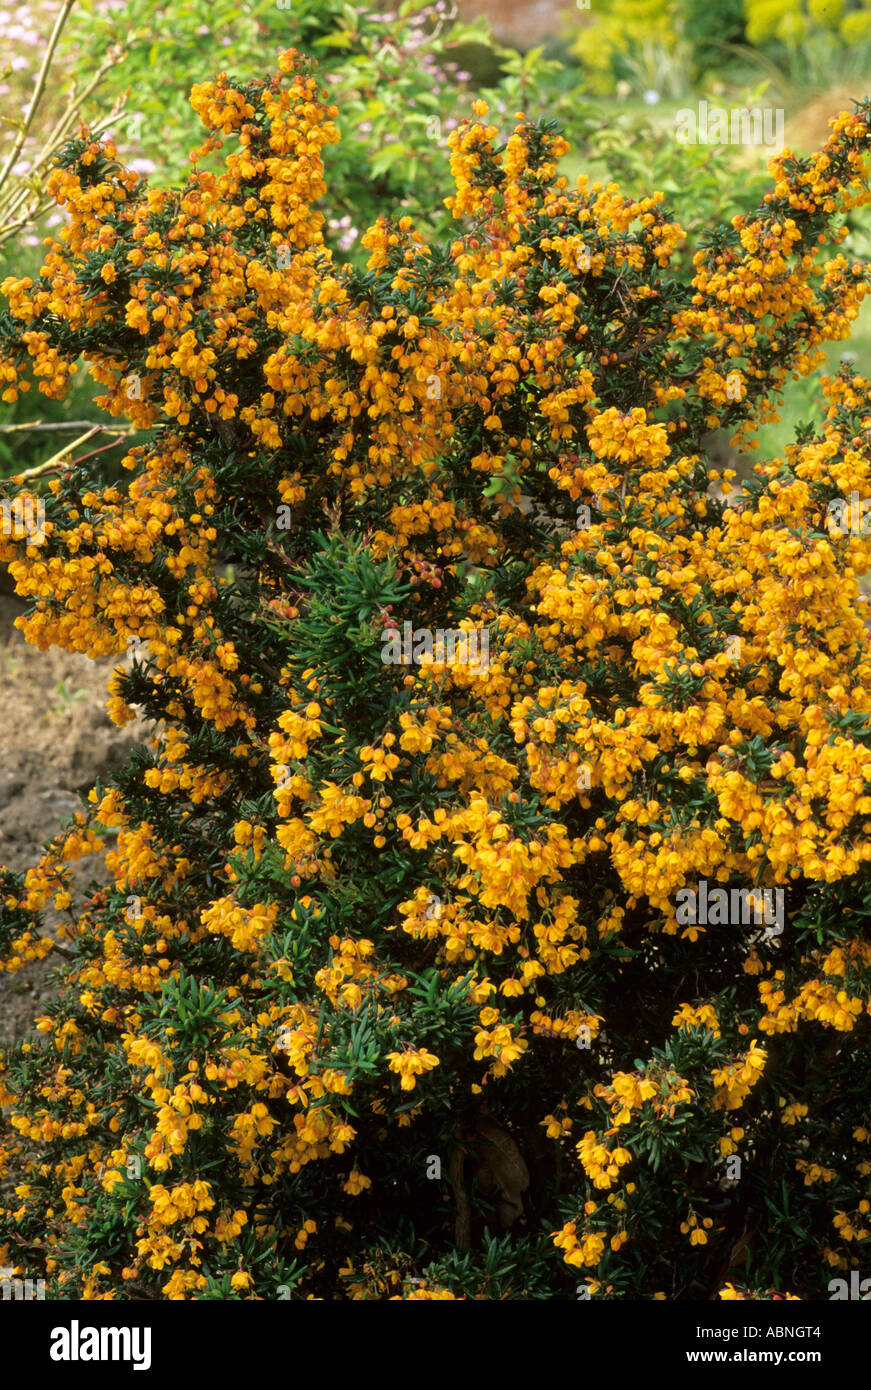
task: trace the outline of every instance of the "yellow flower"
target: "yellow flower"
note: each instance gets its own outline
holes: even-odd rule
[[[402,1052],[391,1052],[387,1054],[389,1069],[401,1077],[401,1089],[410,1090],[415,1088],[417,1075],[427,1072],[439,1065],[439,1058],[423,1049],[417,1050],[410,1048]]]
[[[371,1180],[366,1176],[354,1168],[351,1172],[348,1178],[343,1185],[343,1190],[350,1195],[358,1195],[365,1190],[372,1187]]]

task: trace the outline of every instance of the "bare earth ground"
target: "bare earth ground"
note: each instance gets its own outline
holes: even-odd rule
[[[106,686],[119,657],[93,661],[84,655],[51,648],[43,653],[26,643],[13,622],[26,608],[18,599],[0,591],[0,865],[21,872],[38,861],[43,845],[81,805],[76,795],[125,761],[132,745],[146,737],[146,728],[138,721],[121,729],[112,723],[105,711]],[[42,962],[12,975],[0,972],[0,1047],[27,1035],[53,993],[48,979],[55,964]],[[93,878],[104,884],[109,878],[102,854],[79,861],[73,907]],[[51,927],[61,916],[47,909],[44,919]]]

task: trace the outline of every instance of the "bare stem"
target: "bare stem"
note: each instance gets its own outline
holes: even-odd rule
[[[45,88],[49,68],[53,59],[61,31],[76,0],[63,0],[63,2],[47,45],[41,66],[35,82],[34,91],[25,113],[23,121],[6,161],[0,173],[0,188],[5,183],[13,166],[17,162],[31,125],[40,99]]]
[[[107,425],[89,421],[72,420],[61,422],[31,422],[4,426],[0,426],[0,433],[27,432],[35,431],[54,432],[60,432],[84,428],[100,430],[104,432],[126,435],[134,433],[134,429],[119,425]]]
[[[12,481],[19,482],[40,475],[58,464],[71,452],[81,444],[87,441],[100,432],[101,426],[95,426],[78,438],[65,446],[45,462],[33,468],[13,477]]]

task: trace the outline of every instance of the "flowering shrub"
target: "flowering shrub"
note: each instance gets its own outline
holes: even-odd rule
[[[197,85],[190,100],[208,130],[183,188],[150,188],[99,139],[71,142],[50,181],[69,218],[36,277],[5,280],[0,365],[5,400],[30,387],[60,399],[81,356],[103,389],[102,408],[152,433],[124,459],[129,482],[105,488],[83,462],[50,481],[40,536],[7,533],[0,551],[30,609],[19,623],[31,644],[133,656],[109,687],[116,723],[143,709],[155,732],[24,875],[0,870],[0,947],[6,970],[57,954],[60,997],[2,1063],[0,1258],[59,1298],[544,1298],[605,1297],[820,1297],[869,1236],[868,1030],[871,987],[871,662],[858,582],[871,563],[869,537],[828,523],[830,502],[871,486],[871,382],[844,369],[826,381],[827,419],[737,493],[707,463],[700,440],[721,423],[749,441],[790,375],[814,370],[824,341],[846,337],[871,275],[842,252],[818,264],[848,209],[868,200],[869,105],[836,118],[826,148],[810,159],[778,156],[764,205],[711,235],[686,272],[676,256],[684,235],[657,192],[640,199],[556,175],[567,144],[551,122],[521,116],[503,148],[482,101],[450,140],[457,239],[428,246],[409,218],[380,218],[364,235],[366,269],[337,266],[324,242],[322,157],[338,115],[293,49],[272,81]],[[701,881],[785,896],[782,932],[677,907]],[[381,660],[385,632],[488,632],[488,662]],[[105,847],[115,886],[92,892],[54,939],[42,912],[70,908],[72,864]]]
[[[871,38],[871,4],[866,0],[713,0],[702,6],[695,0],[599,0],[574,20],[572,51],[594,91],[610,91],[620,81],[629,82],[640,96],[646,86],[676,98],[685,94],[687,77],[695,82],[715,73],[745,80],[760,67],[768,80],[789,76],[794,84],[792,102],[798,93],[806,101],[808,92],[839,83],[849,88],[852,72],[863,82],[868,62],[868,42]]]
[[[850,44],[867,39],[871,34],[871,7],[866,0],[745,0],[748,42],[760,45],[777,40],[790,44],[800,44],[816,28],[832,31],[843,43]]]
[[[341,103],[343,142],[332,152],[330,232],[345,253],[355,248],[359,236],[380,209],[379,198],[387,198],[391,206],[410,194],[416,213],[424,205],[417,188],[428,193],[433,177],[445,177],[444,141],[428,137],[427,120],[445,123],[457,99],[451,77],[460,70],[445,45],[449,34],[447,4],[413,0],[401,14],[352,9],[338,0],[298,0],[279,6],[272,0],[241,0],[216,12],[211,0],[195,0],[181,11],[151,0],[132,0],[119,6],[111,2],[76,14],[71,37],[98,55],[124,43],[126,59],[103,83],[104,101],[129,91],[128,118],[117,126],[116,142],[133,167],[174,183],[185,166],[189,146],[187,92],[200,76],[226,66],[242,83],[262,74],[265,59],[271,65],[281,50],[295,44],[318,57],[320,82],[327,85],[333,101]],[[156,70],[169,70],[176,76],[170,90],[154,79]],[[481,25],[464,30],[486,37]]]
[[[156,0],[103,0],[92,8],[74,14],[69,40],[98,57],[123,44],[126,57],[102,82],[103,101],[127,95],[128,116],[113,132],[119,151],[130,166],[172,184],[185,169],[189,145],[187,93],[193,83],[225,66],[241,83],[259,77],[284,49],[294,46],[318,58],[318,79],[340,111],[341,142],[326,151],[330,193],[326,237],[343,258],[358,259],[360,235],[386,206],[407,211],[438,237],[448,235],[450,219],[431,191],[449,178],[446,138],[468,108],[471,74],[457,61],[462,45],[474,45],[500,63],[500,73],[487,95],[496,110],[515,110],[523,89],[534,83],[541,101],[572,120],[580,135],[584,129],[580,102],[559,91],[554,78],[561,66],[534,53],[526,59],[494,43],[485,19],[462,23],[453,0],[407,0],[394,7],[351,7],[343,0],[238,0],[217,10],[211,0],[192,0],[180,10]],[[175,74],[171,88],[154,80],[156,70]]]
[[[292,45],[318,56],[318,78],[341,111],[341,141],[327,149],[330,194],[324,234],[338,261],[366,264],[359,237],[385,207],[414,216],[428,235],[441,239],[451,234],[451,216],[432,192],[450,179],[446,138],[472,100],[465,92],[472,76],[457,61],[458,45],[473,43],[499,60],[500,72],[485,93],[497,112],[515,111],[533,84],[539,102],[571,125],[575,143],[582,146],[602,121],[576,92],[563,89],[571,76],[538,52],[523,56],[494,45],[484,21],[460,23],[449,0],[407,0],[395,10],[355,10],[341,0],[238,0],[216,7],[212,0],[191,0],[182,7],[157,0],[97,0],[84,6],[72,0],[44,0],[42,12],[29,17],[23,8],[0,18],[0,39],[16,43],[14,84],[0,103],[0,114],[15,122],[26,107],[42,57],[39,29],[47,42],[53,26],[45,10],[71,11],[25,139],[1,162],[10,174],[5,186],[0,168],[0,279],[13,271],[20,277],[39,267],[40,232],[61,224],[63,215],[45,197],[43,171],[64,139],[75,133],[82,118],[111,138],[127,168],[170,186],[186,175],[189,142],[187,93],[193,83],[227,65],[241,84],[257,77]],[[22,398],[10,415],[15,434],[0,433],[0,476],[40,464],[46,456],[45,435],[22,428],[33,418]],[[93,413],[86,383],[67,396],[66,419],[87,419]],[[56,430],[65,418],[61,406],[42,400],[39,419]],[[73,98],[59,98],[77,74],[84,89]],[[155,80],[157,72],[173,74],[171,83]],[[44,227],[40,219],[47,205],[52,211]],[[16,215],[4,219],[7,200]]]
[[[608,91],[619,81],[628,81],[640,91],[649,85],[661,91],[673,84],[675,97],[685,92],[688,76],[698,77],[701,72],[723,62],[725,46],[743,39],[745,0],[712,0],[702,7],[694,0],[598,0],[585,10],[582,6],[572,50],[585,72],[585,76],[595,90]]]

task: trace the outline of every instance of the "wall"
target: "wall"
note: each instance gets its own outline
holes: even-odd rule
[[[542,43],[549,39],[563,36],[565,19],[579,19],[583,12],[579,12],[573,0],[459,0],[460,17],[470,20],[482,15],[488,19],[496,37],[502,41],[522,49],[527,49]]]

